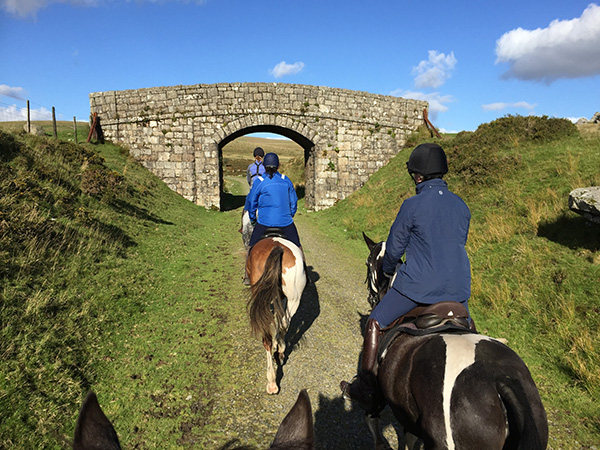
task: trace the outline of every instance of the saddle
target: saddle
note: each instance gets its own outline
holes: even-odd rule
[[[278,227],[268,227],[263,234],[260,239],[271,238],[276,237],[285,239],[285,234],[284,234],[282,229]]]
[[[419,336],[443,332],[464,333],[476,333],[469,320],[469,315],[467,309],[461,304],[457,302],[447,301],[431,305],[416,307],[408,313],[400,317],[387,327],[381,330],[383,334],[380,339],[378,355],[378,361],[381,362],[385,356],[387,349],[396,338],[402,334],[407,334]]]

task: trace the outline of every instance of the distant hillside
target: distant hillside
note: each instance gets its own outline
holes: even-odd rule
[[[243,136],[227,144],[223,149],[223,169],[225,174],[242,176],[245,176],[246,170],[249,164],[254,160],[253,156],[253,152],[256,147],[260,147],[264,150],[265,154],[271,152],[276,153],[280,159],[280,172],[284,173],[293,181],[296,186],[304,185],[304,149],[293,141],[285,139],[268,139],[255,137]]]

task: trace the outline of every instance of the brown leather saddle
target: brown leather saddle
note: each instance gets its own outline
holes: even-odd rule
[[[457,302],[446,301],[431,305],[417,307],[395,321],[387,327],[381,330],[383,334],[380,339],[378,355],[378,360],[381,361],[385,356],[386,351],[390,344],[401,334],[407,334],[419,336],[436,333],[446,332],[459,333],[476,333],[474,325],[469,319],[469,315],[465,306]]]

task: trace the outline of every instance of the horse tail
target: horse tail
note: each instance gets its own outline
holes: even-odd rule
[[[252,287],[251,297],[248,304],[251,328],[253,333],[257,336],[263,338],[263,342],[271,342],[273,337],[272,334],[273,323],[277,324],[281,324],[285,313],[283,305],[284,294],[282,288],[282,260],[284,249],[280,246],[275,246],[271,251],[266,261],[261,277]]]
[[[499,395],[506,409],[509,430],[505,448],[509,448],[519,450],[544,450],[547,446],[547,437],[548,433],[545,414],[539,398],[529,398],[520,382],[514,379],[507,379],[498,382],[497,389]],[[537,421],[533,408],[535,402],[539,402],[543,413],[543,421]]]

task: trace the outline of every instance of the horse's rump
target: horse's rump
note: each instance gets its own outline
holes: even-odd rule
[[[546,449],[548,434],[546,416],[538,391],[525,364],[518,355],[505,345],[489,337],[467,333],[420,336],[402,335],[390,345],[386,359],[381,364],[378,374],[383,395],[396,416],[410,432],[422,438],[427,448],[444,441],[448,448],[477,449],[485,448],[512,449]]]
[[[288,305],[287,301],[291,294],[299,300],[299,294],[292,291],[298,289],[300,295],[304,287],[304,283],[298,283],[295,277],[286,280],[285,274],[289,272],[305,279],[300,250],[292,242],[278,238],[264,238],[253,246],[248,256],[247,263],[247,271],[251,285],[251,297],[248,303],[251,325],[254,333],[265,338],[271,338],[273,324],[277,331],[285,327],[287,320],[296,312],[297,304]],[[293,271],[294,267],[301,269]]]

